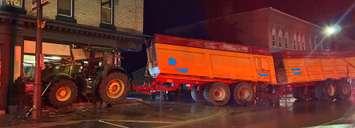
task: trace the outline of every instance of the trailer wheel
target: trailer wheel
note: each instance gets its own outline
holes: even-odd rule
[[[323,85],[316,87],[316,95],[317,99],[326,100],[332,101],[336,96],[336,91],[337,91],[335,82],[331,80],[327,81]]]
[[[204,90],[203,95],[205,99],[209,104],[217,106],[221,106],[225,105],[229,102],[230,98],[230,88],[224,84],[222,83],[212,83],[204,88]]]
[[[255,94],[253,89],[252,84],[244,82],[238,84],[234,86],[233,87],[233,100],[236,104],[241,105],[249,105],[254,103],[255,99]]]
[[[127,81],[128,79],[126,75],[122,73],[114,72],[116,73],[112,73],[105,77],[99,86],[98,90],[100,97],[104,102],[111,103],[118,102],[124,99],[128,90],[128,85]]]
[[[349,99],[349,98],[351,95],[351,85],[349,83],[348,84],[346,80],[341,80],[336,82],[337,88],[337,98],[342,99],[340,100],[344,100]]]
[[[191,89],[191,96],[194,102],[198,103],[202,103],[205,102],[203,94],[203,88],[199,87],[201,88],[199,90],[197,86],[193,86]]]
[[[49,103],[54,107],[58,108],[68,106],[72,104],[76,99],[78,94],[78,90],[75,84],[72,80],[65,79],[61,79],[53,83],[49,89],[48,96]]]
[[[301,101],[305,100],[304,93],[304,87],[296,87],[292,88],[292,92],[294,99],[295,97],[297,101]]]

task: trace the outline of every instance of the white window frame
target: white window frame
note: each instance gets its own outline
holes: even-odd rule
[[[278,31],[277,38],[277,46],[279,47],[283,47],[283,31],[281,29]]]
[[[57,5],[57,15],[67,17],[73,18],[74,9],[73,5],[74,7],[73,3],[74,5],[74,0],[70,0],[70,16],[66,15],[67,14],[62,14],[58,12],[58,2]],[[59,1],[60,0],[56,1],[59,2]]]
[[[100,6],[100,22],[104,24],[114,25],[113,24],[114,20],[113,22],[114,17],[113,19],[114,15],[114,0],[110,0],[111,4],[111,8],[110,9],[111,12],[110,15],[111,13],[110,18],[110,23],[107,23],[103,22],[102,17],[102,8],[104,8],[102,5],[102,0],[99,1],[101,1]]]
[[[306,44],[305,41],[305,35],[303,33],[301,37],[302,46],[302,50],[306,50],[305,45]]]
[[[293,36],[293,40],[291,41],[293,41],[292,46],[293,49],[297,49],[297,36],[294,32]]]
[[[272,34],[271,38],[272,42],[271,41],[272,45],[273,46],[277,46],[277,33],[275,28],[272,28]]]
[[[285,48],[289,48],[289,33],[287,32],[285,32],[284,36],[285,44]]]

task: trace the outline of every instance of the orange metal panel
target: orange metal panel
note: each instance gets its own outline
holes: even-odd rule
[[[285,58],[284,61],[285,68],[287,76],[288,83],[300,83],[316,81],[320,81],[328,79],[336,79],[343,78],[347,76],[347,64],[342,57],[328,57],[325,56],[321,57],[315,57],[293,58]],[[354,72],[355,74],[355,69]]]
[[[214,78],[223,79],[241,80],[254,81],[267,82],[272,84],[276,84],[275,74],[273,60],[272,56],[266,55],[258,55],[247,53],[243,53],[227,51],[198,48],[168,44],[158,43],[155,43],[157,56],[158,65],[162,74],[174,74],[190,76]]]
[[[354,78],[355,78],[355,57],[346,57],[344,60],[347,65],[348,72],[347,72],[349,76],[349,77]]]

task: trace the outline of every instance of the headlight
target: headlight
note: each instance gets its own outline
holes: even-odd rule
[[[160,74],[160,70],[159,67],[153,67],[149,68],[149,74],[154,78],[155,78]]]

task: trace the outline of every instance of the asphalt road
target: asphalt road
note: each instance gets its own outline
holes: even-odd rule
[[[132,102],[114,106],[110,108],[100,109],[84,106],[76,108],[70,112],[65,112],[47,113],[44,118],[39,121],[31,121],[8,117],[1,119],[0,127],[39,128],[127,128],[153,128],[151,127],[165,128],[241,128],[245,127],[250,128],[276,128],[311,127],[333,127],[342,128],[351,127],[355,121],[355,100],[351,100],[347,102],[314,102],[310,103],[302,102],[290,102],[282,101],[281,107],[261,106],[242,107],[238,106],[215,107],[183,101],[177,102],[138,102],[134,101]]]

